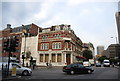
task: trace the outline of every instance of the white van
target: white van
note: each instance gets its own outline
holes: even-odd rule
[[[110,61],[108,60],[104,60],[103,62],[103,66],[105,67],[107,67],[105,66],[110,67]]]
[[[33,74],[32,73],[32,70],[30,68],[22,67],[20,64],[16,63],[10,63],[9,66],[9,70],[11,74],[13,66],[17,67],[16,68],[16,74],[21,75],[26,75],[24,76],[29,75]],[[6,62],[1,62],[0,65],[0,70],[2,70],[2,65],[3,63],[3,68],[6,68],[6,64],[7,65],[9,64]]]
[[[84,61],[83,63],[83,67],[84,66],[90,67],[91,65],[92,64],[88,61]]]

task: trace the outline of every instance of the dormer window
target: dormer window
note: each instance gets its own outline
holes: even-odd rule
[[[58,24],[56,27],[56,30],[60,30],[60,26]]]
[[[59,34],[56,34],[52,37],[57,38],[58,38],[62,35]]]

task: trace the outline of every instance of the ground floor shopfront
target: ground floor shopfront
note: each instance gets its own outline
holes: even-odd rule
[[[39,52],[37,53],[39,53],[38,56],[36,64],[38,66],[46,66],[46,64],[47,62],[52,64],[52,66],[63,66],[67,64],[70,64],[74,62],[77,62],[76,55],[74,52],[69,51],[65,52],[66,51],[62,52],[64,51],[48,51],[46,52],[42,51],[44,52],[41,51]]]

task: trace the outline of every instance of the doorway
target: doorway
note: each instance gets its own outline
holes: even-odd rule
[[[66,59],[67,65],[71,64],[71,55],[70,54],[66,54]]]

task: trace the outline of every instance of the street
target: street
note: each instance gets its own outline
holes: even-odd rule
[[[94,72],[91,74],[77,74],[73,75],[67,74],[62,71],[62,67],[60,68],[53,68],[49,69],[45,68],[37,68],[34,70],[33,71],[32,75],[30,76],[21,76],[21,79],[119,79],[118,76],[118,68],[112,67],[95,67],[94,65],[93,69],[94,67]]]

